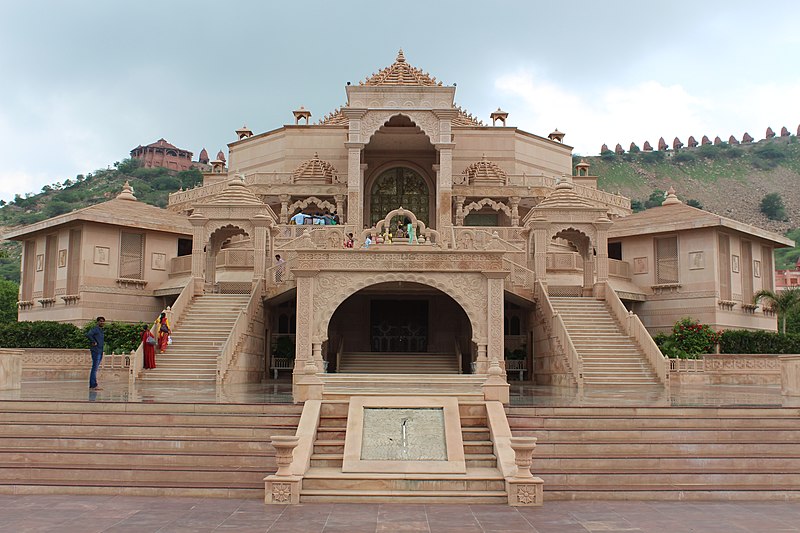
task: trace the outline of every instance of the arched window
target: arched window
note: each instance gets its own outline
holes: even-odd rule
[[[403,167],[397,167],[385,171],[374,181],[370,194],[370,225],[373,225],[384,218],[390,211],[402,207],[414,213],[418,219],[429,224],[429,192],[428,185],[420,174],[411,169]]]

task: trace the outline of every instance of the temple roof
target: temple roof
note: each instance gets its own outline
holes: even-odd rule
[[[223,191],[208,203],[212,204],[241,205],[264,205],[258,197],[251,191],[247,188],[242,177],[237,177],[230,180]]]
[[[327,183],[338,181],[338,174],[334,166],[329,162],[321,160],[315,151],[313,158],[301,163],[294,171],[293,176],[295,181],[313,180],[318,181],[324,181]]]
[[[541,208],[572,209],[584,209],[589,208],[594,210],[599,208],[587,200],[581,197],[575,192],[573,183],[570,178],[564,176],[556,186],[554,191],[537,205],[533,210],[537,210]]]
[[[459,106],[454,106],[458,113],[452,120],[452,126],[485,126],[485,124],[476,117],[466,111]],[[342,107],[340,107],[325,116],[317,123],[321,125],[349,125],[349,120],[342,112]]]
[[[794,241],[778,234],[721,216],[707,211],[689,206],[679,201],[670,203],[666,202],[660,206],[648,209],[614,221],[613,225],[609,231],[609,238],[652,234],[713,227],[725,227],[786,246],[795,246]]]
[[[477,181],[499,181],[505,183],[506,179],[506,175],[505,171],[493,162],[488,160],[484,154],[480,160],[469,165],[462,173],[468,179],[469,183],[473,183]]]
[[[401,48],[394,63],[367,78],[359,85],[372,86],[441,86],[442,82],[437,82],[435,77],[431,77],[428,73],[407,63]]]

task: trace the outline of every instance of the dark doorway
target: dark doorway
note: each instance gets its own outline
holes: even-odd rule
[[[428,338],[428,300],[372,300],[370,306],[370,336],[371,352],[412,352],[423,353],[427,352]]]

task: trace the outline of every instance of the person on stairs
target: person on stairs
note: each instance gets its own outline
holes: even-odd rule
[[[167,317],[163,311],[157,320],[158,329],[158,341],[157,343],[160,353],[164,354],[166,350],[169,343],[169,338],[171,331]]]
[[[141,340],[143,349],[144,359],[144,363],[143,365],[144,369],[152,369],[156,368],[155,355],[155,348],[158,342],[156,338],[152,332],[150,327],[143,324],[142,329]]]

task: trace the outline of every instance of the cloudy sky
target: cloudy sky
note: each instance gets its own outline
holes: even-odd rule
[[[600,145],[665,139],[750,133],[759,140],[769,125],[777,132],[784,125],[795,134],[800,120],[800,3],[795,0],[631,2],[501,0],[417,1],[257,1],[215,2],[200,0],[81,1],[1,0],[0,35],[0,198],[7,199],[123,160],[133,147],[163,138],[196,154],[205,146],[212,156],[234,139],[234,130],[245,123],[258,133],[293,121],[291,111],[302,105],[312,111],[314,121],[345,102],[344,83],[355,83],[394,61],[398,48],[403,48],[408,61],[448,84],[457,83],[457,103],[485,121],[498,105],[510,113],[509,124],[543,136],[556,128],[567,133],[565,141],[585,156],[598,153]]]

